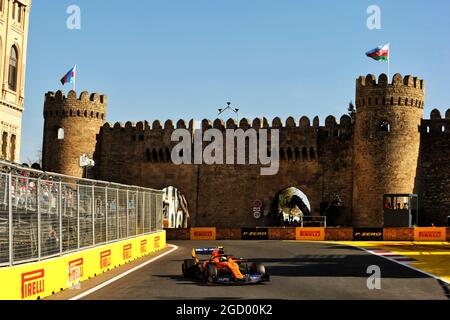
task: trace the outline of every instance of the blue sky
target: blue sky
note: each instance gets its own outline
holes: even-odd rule
[[[27,68],[25,112],[23,122],[21,161],[35,160],[42,143],[43,118],[42,113],[45,92],[63,89],[59,80],[74,64],[78,65],[77,91],[100,92],[108,95],[108,121],[113,122],[166,120],[216,118],[218,108],[230,101],[241,110],[241,115],[252,119],[258,116],[287,118],[319,115],[322,124],[329,113],[338,117],[345,113],[349,101],[354,99],[356,78],[360,75],[386,73],[386,64],[366,58],[364,52],[389,41],[391,45],[391,73],[412,74],[426,80],[427,94],[425,116],[434,108],[440,109],[443,114],[450,105],[450,36],[450,4],[449,0],[435,1],[413,1],[347,0],[343,1],[247,0],[150,0],[133,2],[114,0],[38,0],[33,2],[31,14]],[[66,29],[67,7],[74,4],[81,8],[81,30]],[[381,10],[381,30],[369,30],[366,25],[368,5],[377,4]],[[224,118],[233,117],[227,113]],[[66,92],[71,88],[66,84]]]

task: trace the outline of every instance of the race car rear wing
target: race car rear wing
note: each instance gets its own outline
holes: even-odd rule
[[[222,246],[218,246],[220,247],[208,248],[194,248],[192,251],[192,256],[195,260],[196,255],[211,255],[215,252],[213,251],[219,250],[219,253],[223,254],[224,250],[224,247]]]

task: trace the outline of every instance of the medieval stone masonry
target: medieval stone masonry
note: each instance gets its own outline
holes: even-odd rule
[[[201,129],[216,128],[224,132],[226,128],[279,129],[280,145],[280,166],[278,174],[265,176],[260,174],[260,165],[240,165],[172,164],[170,151],[177,143],[170,140],[175,128],[185,128],[196,135],[194,122],[168,120],[163,125],[160,121],[117,124],[105,123],[107,96],[83,92],[79,97],[72,91],[66,96],[61,92],[47,93],[44,108],[44,122],[43,169],[81,177],[83,172],[79,165],[79,156],[84,153],[95,159],[96,164],[90,178],[161,189],[170,186],[178,188],[186,197],[193,226],[241,227],[242,226],[271,226],[278,193],[288,187],[298,188],[308,197],[313,215],[319,215],[338,193],[343,204],[335,210],[335,224],[340,226],[383,227],[383,194],[418,194],[421,224],[445,224],[450,208],[450,109],[442,117],[438,110],[433,110],[430,119],[422,119],[425,100],[425,82],[417,77],[395,74],[391,82],[384,73],[377,78],[373,75],[359,77],[356,82],[356,118],[345,115],[338,120],[333,116],[328,116],[322,126],[317,116],[312,122],[306,117],[290,117],[284,122],[278,117],[270,123],[266,118],[242,119],[239,124],[234,120],[202,120]],[[253,218],[254,200],[262,200],[264,216],[260,219]]]
[[[29,18],[31,4],[31,0],[0,0],[0,95],[0,159],[3,159],[14,162],[18,162],[20,158],[20,150],[22,119],[24,108],[25,81]]]

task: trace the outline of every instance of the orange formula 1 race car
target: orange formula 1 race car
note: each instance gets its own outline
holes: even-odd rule
[[[248,261],[225,254],[223,247],[218,247],[216,248],[194,248],[192,251],[192,258],[184,260],[182,267],[182,272],[185,277],[199,278],[209,284],[213,283],[230,284],[252,284],[259,283],[270,280],[270,276],[266,273],[264,265],[257,263],[252,263]],[[210,255],[209,259],[202,261],[198,259],[197,255]]]

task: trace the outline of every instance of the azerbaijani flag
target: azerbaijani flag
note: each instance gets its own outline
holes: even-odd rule
[[[68,73],[61,79],[61,82],[64,86],[67,83],[73,83],[75,82],[76,74],[76,65],[71,69],[70,69]]]
[[[378,47],[367,52],[366,55],[371,58],[378,61],[388,61],[389,59],[389,44],[387,44],[383,46],[378,46]]]

